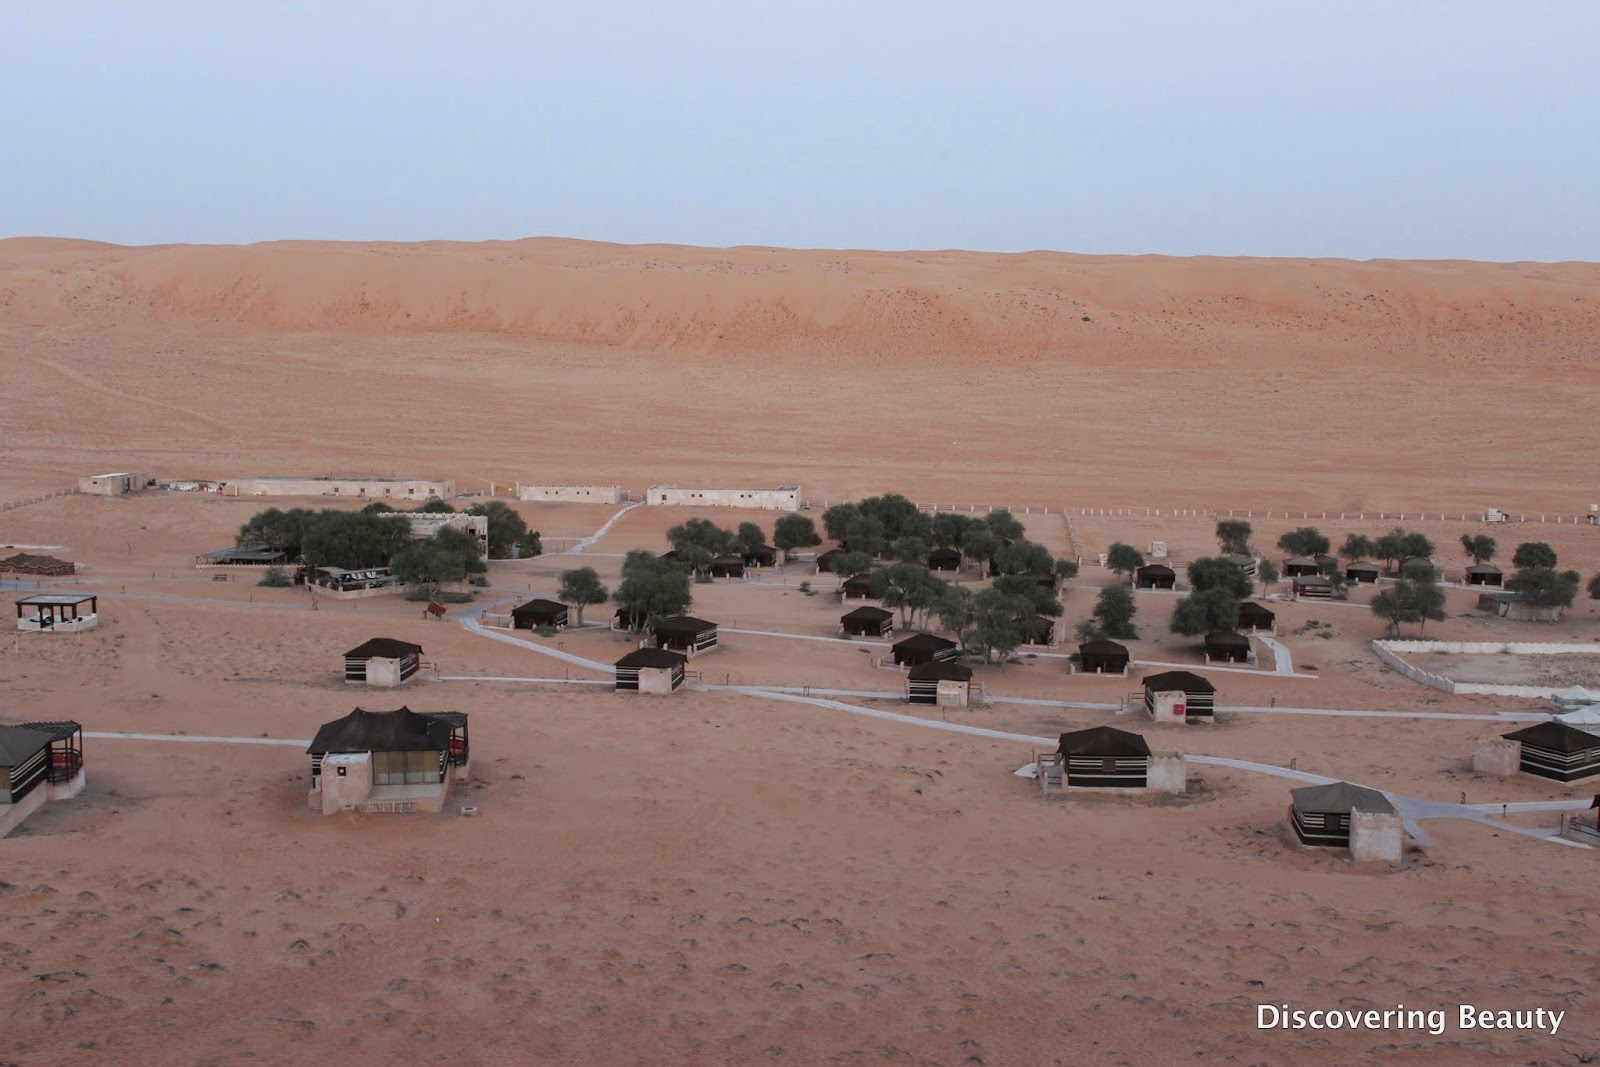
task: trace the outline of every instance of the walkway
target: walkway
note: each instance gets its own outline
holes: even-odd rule
[[[600,663],[560,650],[547,647],[531,641],[492,631],[482,626],[475,617],[468,616],[458,619],[461,626],[468,631],[494,640],[528,649],[574,665],[599,672],[610,674],[614,672],[614,665]]]
[[[643,506],[645,502],[641,501],[629,505],[619,510],[592,534],[580,540],[573,546],[565,550],[562,554],[580,554],[606,534],[612,526],[628,512],[638,507]]]
[[[303,750],[311,744],[310,740],[195,735],[106,732],[86,732],[82,733],[85,739],[154,741],[192,743],[219,743],[295,747]]]

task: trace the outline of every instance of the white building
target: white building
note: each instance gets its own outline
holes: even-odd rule
[[[611,485],[561,485],[553,484],[529,485],[517,483],[516,494],[518,500],[534,501],[580,503],[620,504],[628,502],[628,491],[621,486]]]
[[[432,497],[446,499],[456,495],[453,479],[412,479],[371,476],[331,477],[315,478],[281,477],[239,478],[227,480],[222,493],[228,496],[269,496],[278,497],[327,496],[368,500],[410,500],[419,502]]]
[[[646,503],[650,505],[685,506],[716,506],[771,510],[798,511],[801,505],[801,491],[798,485],[773,488],[689,488],[672,485],[654,485],[647,490]]]

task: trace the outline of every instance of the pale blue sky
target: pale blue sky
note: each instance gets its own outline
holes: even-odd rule
[[[477,239],[553,235],[616,241],[858,248],[1056,249],[1079,252],[1515,259],[1600,259],[1600,1],[1176,2],[834,2],[489,2],[141,3],[0,0],[0,235],[43,234],[136,243],[335,239]]]

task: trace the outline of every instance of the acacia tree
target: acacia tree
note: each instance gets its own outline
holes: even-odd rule
[[[326,514],[343,514],[331,511],[319,512],[304,508],[284,510],[274,507],[258,513],[242,525],[236,539],[236,545],[241,548],[263,543],[273,550],[285,551],[292,559],[300,553],[307,530]]]
[[[1256,577],[1261,582],[1264,594],[1269,591],[1273,584],[1280,580],[1281,576],[1275,564],[1268,560],[1263,560],[1258,564]],[[1336,565],[1333,570],[1337,571]]]
[[[849,551],[864,553],[875,558],[887,548],[888,541],[883,521],[876,516],[862,512],[856,515],[847,525],[841,542]]]
[[[1591,599],[1600,600],[1600,573],[1596,573],[1591,579],[1587,586],[1587,590],[1588,594]]]
[[[576,626],[581,628],[583,624],[583,614],[586,606],[606,603],[609,597],[609,589],[599,581],[597,572],[591,566],[561,571],[559,578],[560,583],[557,595],[561,601],[572,604],[576,613]]]
[[[1133,546],[1118,542],[1111,545],[1107,554],[1107,567],[1119,576],[1128,577],[1145,564],[1144,556]]]
[[[307,565],[361,569],[388,566],[395,555],[413,539],[410,520],[404,514],[374,514],[327,510],[317,516],[306,529],[301,542],[302,554]],[[462,534],[471,540],[476,551],[476,538]]]
[[[738,546],[744,550],[748,550],[756,546],[765,544],[765,533],[758,524],[748,521],[739,523],[735,537]]]
[[[1121,640],[1137,639],[1138,635],[1133,623],[1137,610],[1132,592],[1126,585],[1116,584],[1102,589],[1092,614],[1105,636]]]
[[[977,618],[976,595],[971,589],[956,585],[948,585],[938,595],[931,609],[943,628],[952,633],[963,647],[967,646],[975,627]]]
[[[1057,577],[1063,581],[1078,578],[1080,569],[1079,564],[1076,560],[1063,559],[1055,560],[1052,569]]]
[[[1375,594],[1370,602],[1370,610],[1386,623],[1386,634],[1391,637],[1397,636],[1402,623],[1416,622],[1420,620],[1420,616],[1414,603],[1403,597],[1397,583],[1395,588],[1383,590]]]
[[[1518,569],[1533,568],[1555,568],[1558,561],[1557,553],[1546,543],[1540,542],[1527,542],[1519,545],[1512,559],[1513,566]]]
[[[1314,557],[1328,553],[1330,546],[1330,540],[1314,527],[1306,526],[1285,533],[1277,540],[1277,547],[1293,556]]]
[[[739,547],[736,535],[703,518],[691,518],[684,523],[666,530],[666,538],[681,557],[687,549],[698,548],[712,556],[728,553]]]
[[[1571,607],[1581,584],[1581,575],[1576,571],[1557,572],[1553,567],[1526,567],[1516,571],[1506,585],[1532,604],[1539,607]]]
[[[996,537],[1002,540],[1019,541],[1025,537],[1025,527],[1008,509],[1002,508],[991,511],[984,518],[984,523]]]
[[[1041,545],[1022,539],[1009,544],[1001,543],[995,548],[990,562],[992,572],[999,574],[1020,574],[1035,570],[1050,570],[1053,562],[1049,552]]]
[[[1243,555],[1251,553],[1250,541],[1253,534],[1253,528],[1249,522],[1229,519],[1217,522],[1215,533],[1222,553]]]
[[[1390,636],[1397,635],[1402,623],[1418,623],[1420,633],[1428,620],[1444,620],[1446,598],[1443,590],[1433,581],[1408,578],[1400,578],[1392,589],[1381,591],[1373,597],[1370,605],[1372,612],[1386,622]]]
[[[916,537],[906,536],[894,542],[891,548],[891,554],[899,561],[903,563],[926,563],[931,547],[926,541]]]
[[[1193,593],[1179,602],[1174,609],[1170,627],[1173,633],[1189,636],[1235,630],[1238,625],[1240,601],[1225,588],[1212,588]]]
[[[774,526],[773,542],[775,547],[784,552],[786,561],[790,559],[793,549],[821,545],[821,539],[811,518],[797,512],[784,515],[777,520]]]
[[[633,631],[638,632],[662,618],[683,613],[693,602],[688,570],[650,552],[635,550],[629,552],[622,567],[622,582],[611,598],[621,608]]]
[[[463,581],[470,574],[481,574],[487,571],[478,540],[474,535],[452,527],[441,527],[431,537],[411,542],[395,552],[390,564],[397,578],[409,585],[422,585],[436,589],[440,583]]]
[[[1464,551],[1472,560],[1475,565],[1488,562],[1495,556],[1497,545],[1496,540],[1489,536],[1481,534],[1477,535],[1462,534],[1461,543]]]
[[[861,514],[856,504],[842,503],[827,508],[822,515],[823,524],[828,538],[837,542],[844,542],[849,524]]]
[[[1191,562],[1185,570],[1190,588],[1196,592],[1217,588],[1226,589],[1237,601],[1247,599],[1253,590],[1252,580],[1241,567],[1226,559],[1215,557],[1202,557]],[[1258,567],[1258,574],[1267,563],[1263,562]]]
[[[841,585],[850,578],[869,572],[872,566],[872,557],[863,552],[845,551],[833,557],[829,563],[830,572],[837,576]]]
[[[1353,533],[1348,535],[1338,551],[1338,555],[1352,562],[1359,560],[1371,558],[1376,555],[1376,547],[1372,539],[1363,534]]]
[[[878,520],[882,525],[882,535],[886,541],[893,542],[905,537],[914,537],[925,541],[929,539],[931,532],[931,518],[919,510],[913,502],[900,494],[890,493],[864,499],[857,506],[860,513]]]
[[[487,540],[489,557],[496,559],[510,558],[514,547],[527,533],[526,522],[517,510],[503,502],[497,500],[473,505],[467,509],[467,514],[486,516],[488,520]]]
[[[995,552],[1001,545],[999,538],[985,525],[981,523],[969,528],[961,544],[961,551],[966,558],[982,563],[991,560]]]
[[[924,614],[933,607],[948,584],[924,566],[902,561],[872,572],[870,583],[872,593],[885,607],[899,609],[901,628],[915,627],[919,613]]]
[[[1034,612],[1029,599],[992,588],[977,593],[974,599],[975,613],[970,643],[983,650],[985,663],[991,663],[993,654],[998,654],[1002,663],[1018,647],[1025,642]]]
[[[1004,575],[995,579],[990,587],[1009,595],[1022,597],[1030,602],[1032,611],[1038,615],[1057,617],[1063,614],[1063,607],[1057,596],[1031,576],[1018,574],[1019,575]]]
[[[935,547],[961,549],[968,534],[985,525],[979,520],[968,515],[947,512],[935,514],[930,521],[929,539]]]
[[[456,509],[440,497],[430,497],[414,511],[421,513],[436,513],[447,514],[454,513]]]

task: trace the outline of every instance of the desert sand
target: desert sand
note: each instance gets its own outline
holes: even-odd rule
[[[372,635],[417,640],[449,678],[606,678],[602,674],[421,617],[399,596],[312,608],[305,592],[212,581],[192,564],[267,503],[160,492],[118,499],[66,495],[0,512],[0,544],[57,546],[83,573],[45,584],[100,592],[103,627],[80,636],[0,638],[0,722],[72,716],[89,730],[299,741],[355,705],[471,712],[475,774],[442,816],[318,815],[307,808],[304,746],[90,739],[88,790],[0,842],[0,991],[8,1062],[29,1063],[675,1063],[1146,1064],[1190,1057],[1241,1063],[1569,1063],[1598,1049],[1595,854],[1461,819],[1429,819],[1403,870],[1373,870],[1291,844],[1284,778],[1198,766],[1184,798],[1048,800],[1012,772],[1039,747],[701,687],[656,700],[577,684],[427,679],[395,692],[345,687],[338,654]],[[1477,511],[1485,505],[1566,514],[1564,525],[1416,522],[1455,570],[1461,532],[1548,542],[1587,577],[1600,567],[1600,530],[1569,522],[1599,495],[1584,416],[1600,399],[1600,265],[1371,263],[623,247],[575,242],[138,248],[24,238],[0,243],[1,500],[31,497],[98,470],[146,470],[176,477],[359,471],[453,477],[464,490],[531,481],[802,484],[811,499],[898,490],[924,502],[1280,509],[1255,527],[1262,548],[1291,526],[1281,509]],[[914,715],[1036,737],[1105,722],[1144,732],[1154,747],[1289,766],[1434,801],[1492,803],[1583,797],[1585,787],[1473,774],[1472,747],[1516,722],[1410,717],[1413,711],[1492,716],[1535,704],[1426,690],[1382,666],[1368,645],[1382,631],[1359,589],[1348,603],[1274,605],[1298,673],[1216,674],[1222,707],[1355,709],[1370,717],[1235,712],[1213,727],[1161,728],[1109,710],[1000,703]],[[871,666],[883,648],[731,632],[834,633],[836,580],[797,565],[753,582],[695,585],[695,613],[725,626],[724,648],[693,663],[702,683],[899,691],[904,676]],[[621,556],[690,516],[771,523],[772,512],[637,508],[582,555],[494,563],[480,607],[552,592],[560,570],[587,563],[614,587]],[[1257,1032],[1256,1003],[1448,1009],[1447,1034]],[[1115,704],[1137,680],[1072,677],[1059,658],[977,668],[989,695]],[[1177,565],[1213,550],[1209,517],[1078,517],[1084,554],[1164,538]],[[1428,636],[1600,641],[1600,613],[1585,599],[1556,627],[1492,620],[1456,590]],[[1458,1004],[1568,1011],[1558,1036],[1454,1030]],[[1141,592],[1137,658],[1199,664],[1195,643],[1165,633],[1174,597]],[[519,504],[552,543],[594,532],[616,508]],[[605,663],[631,647],[625,636],[591,630],[528,640]],[[1068,632],[1113,576],[1090,564],[1064,597]],[[1027,515],[1028,536],[1067,552],[1060,515]],[[1381,533],[1393,522],[1313,520],[1326,534]],[[1549,829],[1557,816],[1531,812],[1508,822]],[[850,700],[911,715],[901,699]]]

